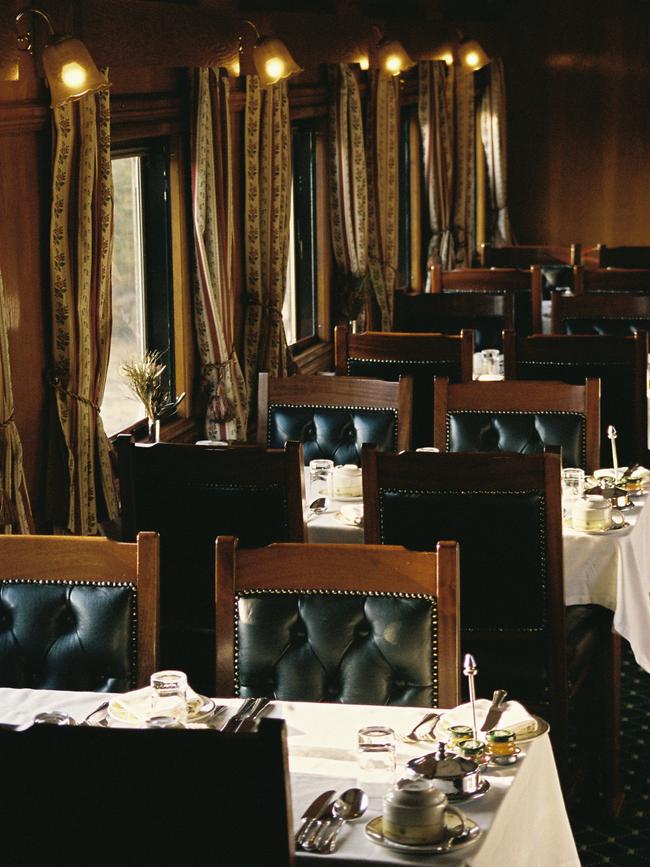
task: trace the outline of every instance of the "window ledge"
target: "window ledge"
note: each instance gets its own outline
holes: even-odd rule
[[[333,348],[331,342],[319,342],[299,352],[294,358],[295,361],[301,374],[311,374],[332,369],[332,354]]]
[[[178,417],[173,417],[162,422],[160,432],[160,442],[170,442],[193,443],[199,438],[197,422],[193,419]],[[146,420],[144,420],[118,433],[125,434],[130,434],[138,442],[146,441],[147,435],[147,429]],[[108,438],[112,441],[120,434],[116,434]]]

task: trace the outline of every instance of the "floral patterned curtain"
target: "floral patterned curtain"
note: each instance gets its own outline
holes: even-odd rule
[[[14,531],[24,534],[31,532],[32,522],[31,510],[24,473],[22,445],[14,419],[14,407],[8,337],[8,319],[2,277],[0,273],[0,533],[10,534]]]
[[[398,262],[399,154],[399,79],[376,70],[370,73],[370,91],[368,107],[367,139],[369,268],[372,284],[381,315],[381,330],[390,330],[392,325],[393,303]]]
[[[286,285],[289,241],[291,201],[291,137],[286,80],[265,88],[261,88],[258,76],[246,76],[245,137],[244,145],[245,175],[245,275],[246,279],[245,374],[249,397],[249,423],[255,414],[258,372],[262,371],[277,376],[286,376],[292,371],[293,363],[287,345],[282,316],[282,309]]]
[[[216,69],[199,69],[194,74],[194,123],[192,145],[192,180],[195,253],[194,318],[201,364],[201,377],[207,400],[205,432],[209,439],[245,440],[248,409],[246,386],[234,345],[234,302],[232,288],[232,275],[234,224],[232,159],[232,140],[229,107],[229,80]]]
[[[492,61],[487,70],[487,83],[482,99],[480,115],[481,138],[486,158],[489,187],[488,241],[495,246],[512,244],[512,236],[507,201],[507,157],[506,134],[506,99],[503,63],[499,57]]]
[[[424,61],[419,63],[419,119],[424,148],[424,169],[432,236],[429,246],[429,265],[439,263],[445,269],[470,266],[474,247],[473,217],[475,174],[475,121],[473,72],[456,65],[447,67],[442,61]]]
[[[113,231],[113,197],[110,152],[110,127],[109,94],[106,89],[53,109],[53,178],[50,235],[50,259],[53,365],[50,375],[53,397],[52,428],[49,443],[48,511],[55,531],[84,535],[99,535],[102,522],[118,516],[118,503],[111,470],[109,445],[99,412],[104,391],[110,346],[111,324],[111,262]]]
[[[329,177],[331,233],[334,258],[341,274],[360,279],[365,277],[368,266],[368,200],[362,105],[357,80],[351,68],[345,64],[328,66],[330,102],[329,107]],[[355,318],[354,299],[347,299],[351,319]]]

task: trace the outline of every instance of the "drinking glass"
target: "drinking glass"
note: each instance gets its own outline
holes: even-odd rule
[[[396,767],[395,752],[395,737],[393,729],[378,725],[361,728],[358,732],[358,784],[367,794],[371,805],[380,807],[384,796],[394,783]]]
[[[571,518],[574,502],[584,496],[585,477],[584,471],[580,468],[567,468],[562,470],[562,500],[563,518],[566,520]]]
[[[320,497],[332,497],[332,483],[334,467],[334,461],[327,459],[314,459],[309,462],[309,488],[310,502]]]
[[[503,376],[503,359],[500,350],[496,349],[487,349],[481,351],[482,365],[482,369],[479,378],[486,377],[497,379]]]
[[[184,672],[172,670],[167,670],[153,673],[150,678],[151,696],[151,707],[149,721],[159,717],[167,717],[184,724],[187,718],[187,677]]]

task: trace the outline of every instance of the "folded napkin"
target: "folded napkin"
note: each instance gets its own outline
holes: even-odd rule
[[[147,719],[151,718],[151,687],[147,686],[143,688],[115,696],[109,701],[108,713],[112,720],[129,725],[137,726],[144,725]],[[188,686],[186,694],[188,710],[188,718],[192,716],[205,701]],[[164,705],[165,699],[160,700],[158,715],[164,715]],[[169,698],[170,706],[176,703],[176,698]]]
[[[535,733],[538,726],[537,722],[529,713],[524,706],[515,701],[508,701],[498,724],[498,728],[513,731],[517,737],[528,736]],[[465,703],[445,713],[437,729],[441,735],[444,730],[448,731],[451,726],[460,725],[473,726],[471,703]],[[476,699],[476,725],[480,731],[492,702],[487,699]]]
[[[339,511],[336,516],[341,521],[344,523],[357,526],[363,526],[363,505],[345,504],[341,504]]]

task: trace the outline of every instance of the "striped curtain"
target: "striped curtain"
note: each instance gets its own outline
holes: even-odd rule
[[[330,101],[329,106],[329,180],[331,233],[334,258],[340,273],[355,278],[364,278],[368,268],[368,207],[366,161],[362,106],[357,79],[347,64],[337,64],[328,67]]]
[[[286,286],[291,208],[291,135],[286,81],[261,89],[258,76],[246,76],[245,130],[244,135],[245,185],[245,246],[246,312],[244,340],[245,352],[245,374],[249,397],[249,427],[255,414],[258,372],[268,372],[275,376],[286,376],[293,370],[293,363],[287,345],[282,316],[282,308]]]
[[[15,531],[24,534],[31,532],[32,522],[31,510],[24,473],[22,445],[14,419],[14,407],[8,336],[8,318],[2,278],[0,273],[0,533],[9,534]]]
[[[425,194],[427,199],[431,237],[428,250],[428,265],[439,264],[445,269],[452,269],[455,258],[454,241],[452,230],[454,126],[453,121],[453,107],[449,98],[448,69],[444,61],[423,61],[418,64],[419,82],[418,112],[423,148]]]
[[[100,534],[102,522],[115,519],[118,514],[118,503],[111,470],[109,445],[99,412],[104,391],[110,346],[111,324],[111,265],[113,230],[113,196],[110,151],[110,127],[109,94],[106,89],[53,109],[53,172],[50,236],[50,259],[53,366],[49,377],[53,392],[52,426],[49,443],[47,507],[55,531],[84,535]]]
[[[234,225],[232,151],[232,139],[229,106],[229,81],[218,69],[198,69],[194,74],[194,122],[192,142],[192,185],[195,250],[194,317],[201,367],[201,378],[207,405],[204,422],[205,434],[210,439],[245,440],[248,409],[246,386],[234,345],[234,300],[232,288]]]
[[[376,300],[381,314],[381,329],[387,331],[392,327],[393,303],[398,263],[399,153],[399,77],[388,76],[377,70],[370,73],[370,91],[368,105],[367,144],[368,198],[368,253],[369,269]]]
[[[419,63],[419,119],[423,143],[424,172],[428,203],[431,234],[428,259],[429,266],[440,263],[444,269],[470,266],[474,247],[473,219],[475,176],[475,121],[473,72],[456,65],[447,67],[442,61],[424,61]]]
[[[503,63],[500,58],[495,58],[487,69],[487,83],[482,99],[480,113],[481,138],[486,158],[489,188],[488,241],[495,246],[512,244],[512,235],[507,200],[507,154],[506,131],[506,99]]]

